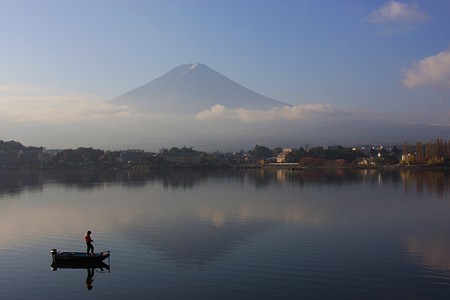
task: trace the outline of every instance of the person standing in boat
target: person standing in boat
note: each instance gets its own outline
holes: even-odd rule
[[[87,247],[87,253],[88,255],[91,254],[89,253],[94,254],[94,246],[92,244],[93,241],[90,235],[91,235],[91,231],[87,231],[87,232],[84,237]]]

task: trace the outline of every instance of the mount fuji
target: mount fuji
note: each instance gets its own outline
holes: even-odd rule
[[[244,108],[248,109],[267,110],[277,107],[290,106],[290,105],[267,97],[253,91],[233,81],[216,71],[201,63],[183,64],[142,86],[138,87],[115,98],[107,102],[118,105],[126,105],[134,109],[139,111],[176,114],[181,113],[188,113],[194,114],[210,108],[215,105],[221,105],[229,109]]]

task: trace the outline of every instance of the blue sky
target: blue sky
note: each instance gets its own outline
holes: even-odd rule
[[[0,139],[23,139],[34,142],[24,128],[29,125],[72,124],[100,114],[121,114],[116,109],[102,106],[103,102],[150,81],[181,64],[201,62],[248,88],[275,99],[295,105],[330,105],[335,109],[397,118],[405,122],[423,122],[450,126],[450,2],[446,0],[420,1],[285,0],[281,1],[239,0],[215,1],[211,0],[117,1],[113,0],[65,1],[0,0],[0,102],[3,108],[0,114],[4,127],[9,129]],[[54,114],[66,114],[62,119]]]

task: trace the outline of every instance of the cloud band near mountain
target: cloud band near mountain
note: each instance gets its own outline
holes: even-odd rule
[[[345,111],[336,109],[329,105],[323,104],[306,104],[304,105],[277,107],[270,110],[256,110],[240,108],[234,109],[229,109],[221,105],[215,105],[209,109],[196,114],[195,118],[198,120],[212,120],[216,119],[227,120],[235,120],[245,122],[262,122],[282,120],[289,121],[312,120],[312,119],[327,116],[348,114]]]

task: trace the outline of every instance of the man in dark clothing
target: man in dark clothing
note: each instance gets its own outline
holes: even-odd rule
[[[92,255],[94,252],[94,246],[92,244],[93,241],[90,235],[91,235],[91,231],[87,231],[87,234],[86,232],[84,239],[85,237],[85,241],[87,246],[87,253],[89,256],[90,252]]]

